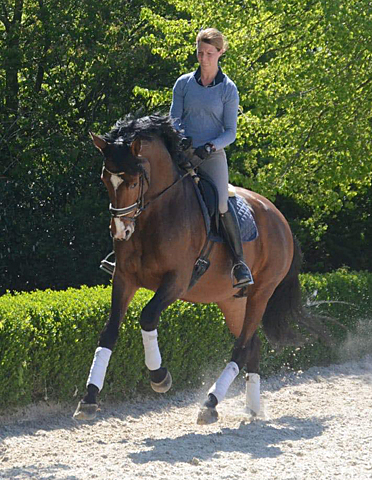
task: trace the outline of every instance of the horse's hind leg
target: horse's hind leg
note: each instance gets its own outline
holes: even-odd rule
[[[232,355],[231,360],[215,383],[208,392],[208,398],[203,407],[199,413],[198,420],[198,424],[206,424],[217,421],[218,416],[216,408],[219,403],[224,399],[231,384],[242,369],[247,366],[249,375],[247,386],[249,393],[249,398],[253,400],[249,402],[249,409],[256,410],[254,414],[259,414],[259,353],[260,341],[256,332],[266,307],[269,298],[272,292],[266,289],[265,293],[259,292],[256,285],[252,289],[252,293],[245,307],[244,313],[233,308],[227,309],[226,305],[219,305],[225,316],[227,325],[236,336],[239,324],[240,329],[240,333],[235,342]],[[235,317],[228,317],[230,312],[235,312]],[[233,325],[232,329],[229,324]]]
[[[239,372],[239,368],[236,362],[231,361],[226,367],[218,379],[209,391],[207,400],[203,405],[199,412],[197,420],[197,424],[209,424],[217,421],[218,419],[217,404],[221,402],[225,396],[229,387]],[[236,337],[238,337],[242,329],[245,315],[247,300],[246,298],[240,298],[232,297],[221,302],[218,302],[218,305],[225,317],[226,323],[231,333]]]
[[[240,370],[245,366],[247,371],[246,380],[246,408],[253,416],[257,416],[262,413],[260,395],[260,378],[259,371],[261,342],[257,333],[257,329],[260,323],[268,303],[272,290],[267,287],[264,293],[257,290],[250,300],[247,309],[241,333],[235,343],[232,355],[232,361],[236,362]]]

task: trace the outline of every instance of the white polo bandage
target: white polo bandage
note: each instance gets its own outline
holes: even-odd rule
[[[247,373],[246,390],[246,408],[252,410],[257,416],[260,412],[260,375],[256,373]]]
[[[158,370],[161,366],[161,361],[162,361],[157,338],[158,336],[157,329],[149,332],[142,330],[142,334],[145,356],[145,364],[149,370]]]
[[[102,390],[107,368],[112,352],[111,350],[104,347],[98,347],[95,352],[95,354],[87,382],[87,386],[90,384],[96,385],[99,390]]]
[[[231,384],[239,373],[239,369],[238,365],[234,362],[230,362],[225,368],[222,373],[218,379],[208,392],[208,394],[213,394],[217,399],[219,403],[223,400]]]

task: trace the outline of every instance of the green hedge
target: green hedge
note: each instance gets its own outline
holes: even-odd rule
[[[71,400],[82,395],[100,332],[109,314],[111,287],[84,287],[63,291],[38,291],[30,293],[6,294],[0,298],[0,407],[18,406],[48,398],[56,400]],[[279,354],[273,350],[260,331],[263,342],[261,368],[265,376],[285,367],[303,369],[316,364],[323,364],[344,359],[355,353],[360,355],[371,351],[370,332],[365,326],[370,324],[372,301],[372,274],[350,272],[341,270],[331,274],[315,275],[306,274],[301,277],[305,300],[310,312],[339,319],[352,333],[348,333],[333,322],[327,322],[335,342],[335,347],[331,349],[318,341],[312,341],[300,348],[286,348]],[[192,387],[200,384],[212,368],[221,368],[230,357],[233,340],[226,327],[222,315],[215,305],[191,304],[177,301],[163,313],[159,329],[159,341],[164,364],[171,370],[174,381],[174,388]],[[111,359],[102,396],[126,397],[134,392],[149,391],[148,373],[144,364],[144,356],[138,319],[142,309],[152,296],[152,292],[142,290],[137,293],[130,306],[125,321],[122,326],[119,340]],[[362,333],[362,341],[353,353],[351,338],[357,338],[361,328],[366,329]]]

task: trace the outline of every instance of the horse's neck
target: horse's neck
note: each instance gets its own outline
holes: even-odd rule
[[[168,152],[162,144],[151,152],[151,150],[147,157],[149,159],[150,167],[150,184],[148,192],[152,196],[160,193],[174,183],[179,177],[179,175]]]
[[[197,196],[195,194],[193,185],[187,179],[183,179],[179,170],[175,165],[167,149],[161,141],[156,140],[147,145],[143,150],[143,156],[147,158],[150,165],[150,185],[145,197],[145,203],[149,201],[149,206],[141,218],[146,224],[149,218],[156,217],[161,223],[163,218],[171,219],[173,225],[179,225],[186,222],[189,226],[195,222],[195,224],[202,222],[201,212],[198,206]]]

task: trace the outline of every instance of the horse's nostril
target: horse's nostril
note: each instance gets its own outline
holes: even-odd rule
[[[133,228],[129,227],[128,226],[125,230],[125,239],[128,240],[131,236],[134,230]]]

